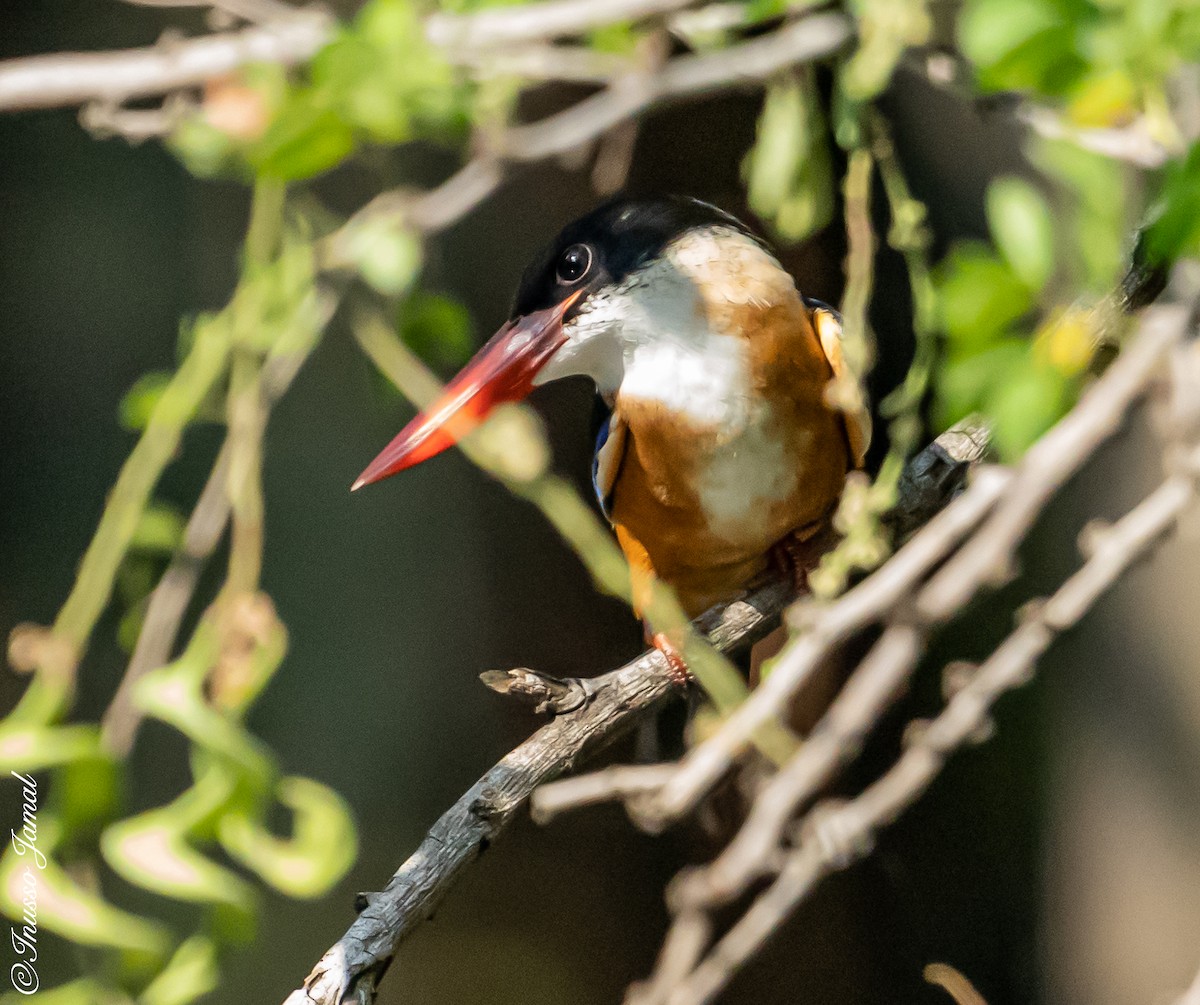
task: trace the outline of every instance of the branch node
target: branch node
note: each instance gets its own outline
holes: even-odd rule
[[[585,678],[559,678],[527,668],[514,668],[506,671],[492,670],[480,674],[480,680],[489,688],[499,694],[512,697],[524,704],[533,705],[535,713],[564,714],[575,711],[585,706],[597,692],[592,680]]]
[[[825,801],[812,810],[799,829],[799,835],[802,845],[812,841],[822,860],[831,863],[835,869],[843,869],[869,854],[875,843],[870,830],[849,800],[838,799]]]
[[[963,660],[956,660],[948,663],[945,667],[942,674],[942,693],[944,700],[948,700],[968,685],[974,678],[978,669],[978,664]]]
[[[360,891],[355,894],[353,905],[354,910],[356,914],[361,914],[366,910],[381,896],[381,892],[377,891]]]

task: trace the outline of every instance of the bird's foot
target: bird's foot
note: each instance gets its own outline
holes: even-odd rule
[[[796,593],[801,594],[809,592],[808,576],[817,566],[829,543],[829,533],[825,520],[796,529],[772,546],[769,552],[770,565],[780,574],[787,577]]]
[[[694,677],[689,669],[684,656],[678,647],[666,633],[659,632],[652,635],[650,641],[652,646],[660,651],[666,659],[671,675],[683,688],[694,682]]]

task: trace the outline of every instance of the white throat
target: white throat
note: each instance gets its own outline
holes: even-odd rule
[[[538,375],[537,384],[577,373],[590,376],[606,399],[618,394],[655,402],[687,416],[702,426],[736,427],[745,421],[749,372],[744,338],[711,330],[696,282],[682,273],[670,258],[664,258],[639,271],[620,287],[594,295],[569,328],[570,339]]]

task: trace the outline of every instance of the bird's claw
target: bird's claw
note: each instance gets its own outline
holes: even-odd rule
[[[651,639],[651,644],[662,653],[667,662],[668,668],[672,676],[681,687],[686,687],[694,682],[694,677],[687,665],[686,659],[680,650],[666,633],[659,632],[654,634]]]

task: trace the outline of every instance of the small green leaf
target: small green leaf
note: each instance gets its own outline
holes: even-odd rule
[[[1040,365],[1030,359],[1028,364],[1007,374],[1006,379],[993,385],[983,405],[983,411],[994,420],[994,441],[1002,461],[1011,462],[1017,460],[1032,443],[1052,426],[1064,413],[1069,403],[1068,394],[1071,383],[1053,368]]]
[[[172,377],[171,372],[155,371],[142,375],[120,400],[119,415],[122,426],[130,431],[139,431],[144,430],[154,409]]]
[[[142,513],[130,543],[131,549],[155,554],[171,554],[176,550],[182,539],[185,523],[183,516],[176,508],[164,503],[151,503]]]
[[[1044,287],[1054,270],[1054,240],[1051,210],[1042,195],[1029,183],[1017,177],[1004,177],[993,182],[988,189],[986,207],[990,229],[997,246],[1014,273],[1035,293]]]
[[[146,956],[165,957],[169,943],[166,929],[159,924],[118,909],[97,894],[76,883],[55,859],[52,853],[63,837],[62,824],[46,810],[38,812],[36,852],[26,847],[24,854],[18,854],[18,842],[11,842],[0,859],[0,909],[14,921],[22,920],[26,900],[32,888],[36,902],[37,925],[82,945],[108,947]]]
[[[1145,230],[1143,247],[1148,261],[1153,264],[1172,263],[1179,257],[1200,251],[1200,143],[1195,143],[1185,157],[1171,163],[1165,174],[1156,211],[1156,217]]]
[[[250,146],[248,151],[250,162],[262,176],[282,180],[300,180],[319,174],[337,165],[351,153],[355,145],[354,135],[350,126],[331,110],[320,105],[314,95],[308,92],[299,92],[292,96],[262,138]]]
[[[937,375],[936,420],[939,428],[948,428],[968,415],[981,409],[993,385],[1006,381],[1007,375],[1023,367],[1030,351],[1030,344],[1024,339],[1006,337],[980,350],[952,353],[943,363]]]
[[[148,890],[177,900],[226,905],[242,913],[253,913],[256,898],[253,889],[237,875],[212,861],[189,842],[189,833],[228,806],[236,793],[235,775],[214,761],[209,761],[206,768],[193,785],[168,804],[113,823],[103,831],[100,844],[105,860],[123,878]]]
[[[76,760],[97,758],[101,755],[98,729],[91,725],[47,726],[27,725],[6,721],[0,727],[0,772],[14,771],[28,774],[59,766]]]
[[[469,357],[474,346],[471,319],[466,309],[460,303],[443,296],[417,291],[405,299],[400,310],[399,330],[402,340],[428,363],[439,368],[459,368]]]
[[[78,848],[92,848],[102,828],[114,818],[119,811],[122,798],[123,766],[109,757],[79,758],[67,763],[56,771],[54,778],[55,805],[64,830],[64,847],[69,851]]]
[[[1031,309],[1032,301],[1029,289],[1013,272],[1011,268],[984,246],[976,243],[963,243],[955,246],[935,272],[941,326],[951,340],[965,344],[980,345],[1006,329]]]
[[[759,216],[770,222],[780,237],[789,241],[801,240],[828,223],[833,209],[833,179],[826,127],[819,100],[811,81],[791,76],[769,86],[758,125],[756,142],[743,163],[742,172],[747,184],[747,195],[750,206]]]
[[[207,937],[196,935],[182,943],[163,970],[142,993],[138,999],[138,1005],[188,1005],[216,988],[219,976],[216,947]]]
[[[958,38],[964,55],[979,68],[991,67],[1043,32],[1061,26],[1061,16],[1054,4],[1043,0],[969,0],[964,7],[958,21]]]
[[[187,115],[175,126],[168,141],[170,148],[191,172],[199,177],[208,178],[234,172],[239,148],[238,143],[226,133],[216,128],[206,121],[202,114]]]
[[[752,24],[782,16],[787,10],[787,0],[751,0],[746,9],[745,19],[748,23]]]
[[[368,220],[354,227],[348,238],[348,254],[366,281],[379,292],[388,295],[398,295],[411,286],[422,263],[422,243],[415,234],[388,219]]]
[[[257,873],[274,888],[292,897],[316,897],[323,894],[342,877],[357,855],[357,837],[348,806],[333,790],[312,780],[299,777],[286,777],[279,782],[276,793],[279,802],[293,812],[293,836],[289,839],[277,837],[249,814],[228,814],[221,819],[219,829],[220,841],[232,857]]]

